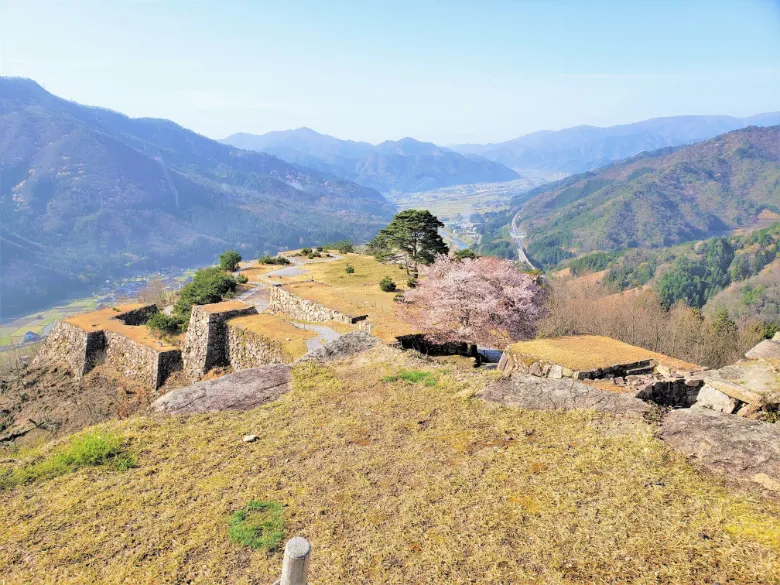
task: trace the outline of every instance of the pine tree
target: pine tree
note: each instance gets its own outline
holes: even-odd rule
[[[439,234],[437,230],[445,225],[427,210],[405,210],[396,215],[389,225],[383,229],[379,233],[369,244],[369,251],[381,262],[403,262],[406,269],[407,274],[417,275],[419,264],[427,265],[432,263],[438,255],[448,254],[448,248]]]

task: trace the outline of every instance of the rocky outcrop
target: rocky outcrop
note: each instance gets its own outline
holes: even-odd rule
[[[338,359],[368,350],[382,343],[379,339],[363,331],[356,331],[342,336],[335,340],[326,344],[302,357],[300,361],[305,362],[309,361],[316,362],[323,362]]]
[[[231,410],[248,410],[277,399],[289,390],[291,377],[289,365],[270,365],[257,368],[247,369],[212,380],[200,382],[187,387],[174,390],[159,398],[152,404],[151,409],[159,412],[178,414]]]
[[[239,301],[230,301],[222,303],[218,303],[193,307],[182,353],[185,372],[191,379],[196,379],[214,367],[229,365],[228,350],[228,329],[225,322],[230,318],[257,313],[255,307]]]
[[[780,425],[750,420],[736,416],[731,416],[702,408],[673,410],[665,415],[660,426],[659,436],[671,446],[685,454],[707,469],[737,479],[755,482],[772,491],[780,492]]]
[[[533,410],[568,410],[591,409],[618,415],[625,414],[645,414],[652,408],[645,402],[629,394],[608,391],[570,379],[548,379],[525,374],[502,379],[488,385],[479,395],[483,399],[501,404]]]
[[[352,316],[327,307],[314,301],[302,298],[284,289],[282,285],[273,285],[270,290],[268,310],[273,313],[282,313],[296,320],[314,322],[324,322],[333,321],[348,324],[356,324],[366,319],[367,315]]]

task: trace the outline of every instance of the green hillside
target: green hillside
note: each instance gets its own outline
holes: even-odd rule
[[[599,171],[574,176],[530,192],[514,200],[512,211],[499,218],[506,226],[516,212],[518,226],[528,234],[527,247],[529,255],[540,265],[550,267],[565,259],[594,251],[609,251],[643,247],[659,248],[714,236],[753,223],[762,210],[780,211],[780,125],[766,128],[750,127],[719,136],[711,140],[676,150],[668,149],[643,154]],[[495,230],[486,237],[485,246],[495,245],[493,239],[502,237],[500,230]]]
[[[26,79],[0,78],[0,229],[0,257],[2,261],[2,315],[18,313],[93,287],[97,281],[132,271],[191,265],[211,260],[216,252],[235,245],[249,256],[304,244],[345,239],[368,240],[392,215],[393,207],[377,192],[353,183],[284,162],[270,155],[239,150],[198,135],[167,120],[132,119],[112,111],[75,104],[51,95],[34,82]]]

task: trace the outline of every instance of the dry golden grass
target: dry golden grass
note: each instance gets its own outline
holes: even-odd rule
[[[228,321],[228,326],[243,329],[262,337],[270,343],[280,346],[283,354],[293,361],[307,353],[306,340],[317,336],[314,332],[296,327],[274,315],[266,314],[255,314],[233,318]]]
[[[303,534],[314,544],[310,584],[624,584],[777,583],[780,578],[780,505],[755,496],[735,495],[713,480],[702,476],[655,437],[647,424],[588,412],[534,412],[502,407],[467,398],[486,381],[486,375],[422,360],[382,347],[329,368],[296,367],[292,391],[276,402],[251,411],[177,417],[139,417],[103,425],[128,439],[138,467],[124,472],[92,468],[0,493],[0,564],[6,583],[250,584],[274,582],[281,569],[281,552],[268,555],[231,543],[225,518],[254,499],[284,503],[288,537]],[[403,367],[433,371],[436,385],[380,381]],[[247,432],[260,436],[254,444],[240,441]]]
[[[250,283],[256,283],[261,281],[261,277],[268,273],[285,267],[284,265],[269,265],[259,264],[256,262],[249,263],[247,267],[242,268],[240,271],[241,274],[245,275]]]
[[[182,336],[175,337],[169,336],[155,336],[147,326],[132,326],[126,325],[116,317],[120,314],[146,306],[142,303],[131,303],[103,309],[67,318],[65,322],[76,326],[87,332],[94,331],[109,331],[123,335],[135,342],[149,347],[159,351],[166,351],[178,348]]]
[[[698,366],[645,349],[627,344],[608,337],[587,335],[546,338],[516,343],[508,347],[507,351],[556,363],[574,370],[589,370],[619,364],[625,364],[644,359],[653,359],[664,365],[683,370],[696,370]]]

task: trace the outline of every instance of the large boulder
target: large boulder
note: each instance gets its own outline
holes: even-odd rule
[[[675,409],[664,416],[658,435],[673,448],[680,451],[707,469],[736,479],[755,482],[770,490],[780,492],[780,425],[750,420],[702,408]]]
[[[277,399],[289,390],[291,377],[290,366],[277,364],[242,370],[216,379],[196,383],[190,386],[174,390],[155,400],[151,406],[152,410],[175,414],[231,410],[248,410]]]
[[[379,339],[368,333],[363,331],[356,331],[344,335],[310,352],[301,358],[301,362],[323,362],[338,359],[371,349],[382,343]]]
[[[768,339],[761,342],[745,353],[745,357],[749,359],[773,359],[780,360],[780,334],[776,334],[772,339]]]
[[[613,392],[570,379],[557,379],[543,378],[526,374],[516,374],[510,377],[489,384],[479,395],[483,399],[502,404],[534,410],[566,410],[591,409],[616,414],[645,414],[652,408],[645,402],[627,393]]]

